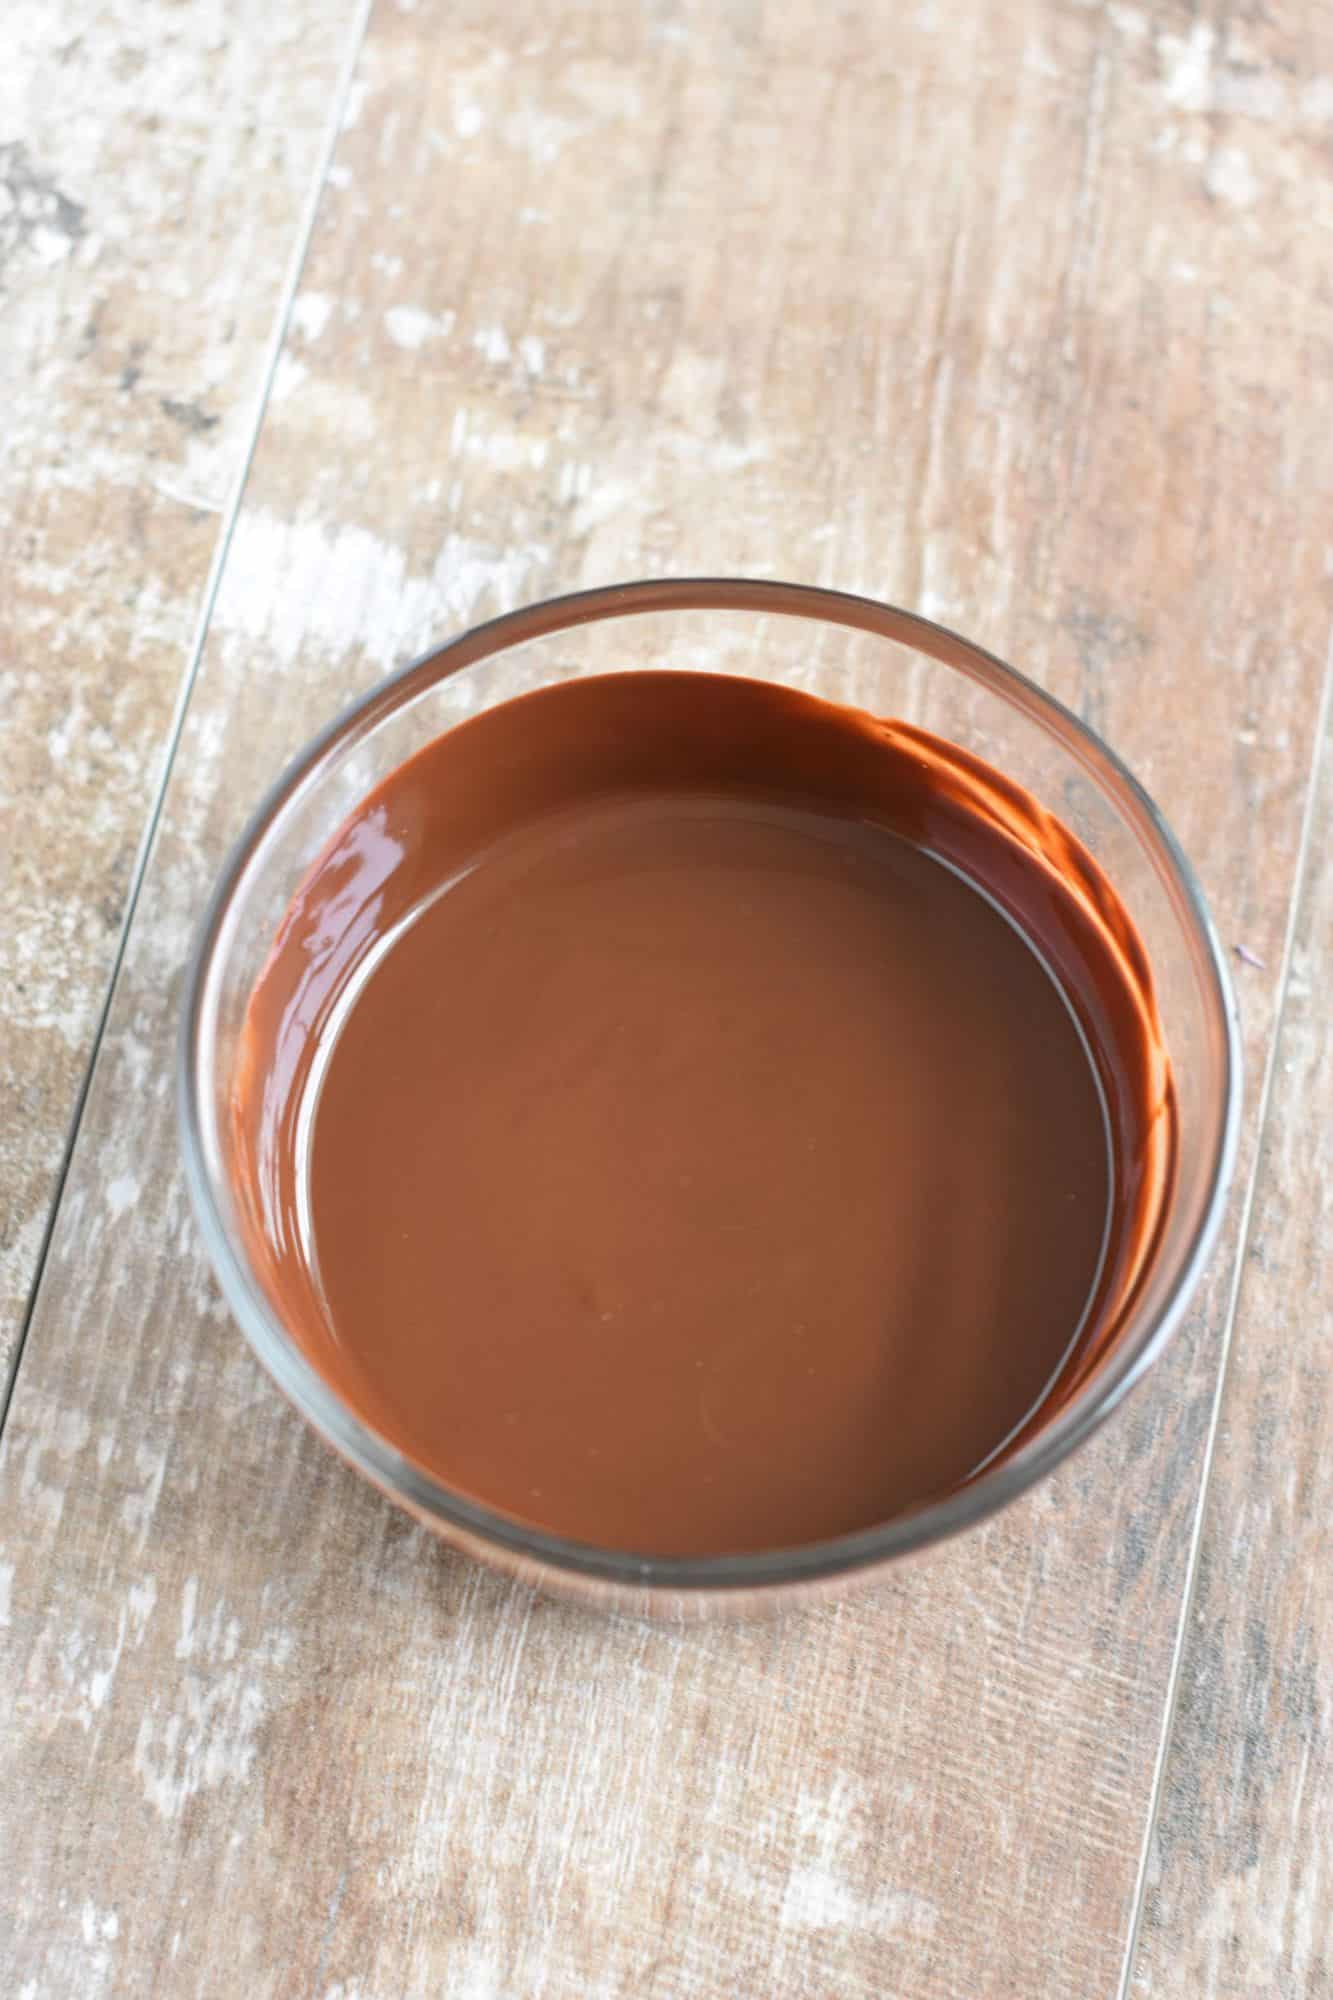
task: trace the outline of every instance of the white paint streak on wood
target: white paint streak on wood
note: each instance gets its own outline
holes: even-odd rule
[[[133,1751],[133,1766],[146,1800],[164,1820],[174,1820],[197,1794],[230,1784],[244,1785],[251,1775],[257,1750],[256,1738],[267,1711],[266,1671],[286,1665],[293,1645],[286,1631],[271,1628],[247,1636],[222,1599],[216,1599],[206,1615],[200,1615],[200,1578],[191,1575],[185,1582],[174,1659],[183,1664],[154,1688],[141,1710]]]
[[[1273,61],[1244,42],[1244,29],[1229,23],[1222,36],[1211,19],[1197,17],[1183,34],[1161,28],[1156,37],[1162,99],[1174,111],[1190,114],[1215,114],[1319,134],[1333,122],[1333,79],[1323,75],[1310,76],[1307,63],[1296,67],[1279,43]],[[1112,7],[1109,14],[1120,30],[1142,41],[1145,23],[1138,16],[1130,26],[1129,10]],[[1325,36],[1321,51],[1327,60],[1333,46]]]
[[[354,649],[381,671],[470,620],[485,600],[505,609],[520,601],[527,579],[540,570],[548,552],[540,545],[508,548],[460,533],[448,533],[424,573],[411,570],[401,550],[360,526],[329,530],[317,523],[289,523],[255,508],[241,516],[214,615],[217,629],[269,642],[275,671],[288,671],[313,645],[326,657],[345,659]]]
[[[310,343],[318,340],[327,326],[333,309],[333,301],[325,295],[311,291],[304,291],[297,294],[292,303],[290,321],[293,336]]]
[[[395,344],[410,351],[418,350],[429,341],[447,337],[454,324],[455,315],[451,313],[431,314],[416,306],[405,304],[391,307],[385,313],[386,328]]]
[[[497,323],[478,328],[472,339],[478,353],[487,361],[497,365],[507,363],[511,357],[511,346],[504,328]]]
[[[1215,31],[1210,21],[1202,19],[1193,21],[1184,37],[1164,31],[1158,39],[1163,71],[1162,86],[1165,102],[1175,108],[1188,111],[1202,111],[1210,108],[1212,55],[1215,39]]]
[[[1248,155],[1240,147],[1220,147],[1211,155],[1205,174],[1205,185],[1213,196],[1238,208],[1250,207],[1258,197],[1259,187]]]

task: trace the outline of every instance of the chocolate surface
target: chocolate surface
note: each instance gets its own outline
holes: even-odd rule
[[[388,777],[336,835],[295,898],[250,1005],[234,1127],[256,1260],[276,1306],[309,1357],[367,1423],[454,1491],[554,1533],[643,1554],[709,1554],[805,1544],[877,1524],[965,1481],[1048,1417],[1112,1338],[1150,1253],[1168,1186],[1175,1120],[1146,965],[1122,908],[1085,851],[1021,791],[950,744],[768,683],[691,673],[633,673],[562,683],[489,711],[444,735]]]

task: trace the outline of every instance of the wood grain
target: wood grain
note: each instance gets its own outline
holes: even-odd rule
[[[78,6],[7,0],[0,58],[0,378],[4,438],[0,504],[0,994],[0,1382],[4,1382],[32,1282],[70,1120],[112,966],[127,894],[218,532],[219,517],[244,456],[284,269],[314,172],[351,7],[305,0],[277,9],[247,0],[222,12],[208,0],[97,0]]]
[[[538,1602],[439,1550],[318,1449],[251,1362],[204,1269],[176,1167],[167,1074],[188,931],[225,846],[263,780],[338,701],[460,621],[550,588],[656,570],[754,570],[840,583],[915,603],[1007,653],[1096,720],[1142,771],[1202,864],[1224,933],[1265,959],[1243,990],[1251,1072],[1267,1049],[1329,617],[1321,516],[1333,344],[1319,103],[1292,80],[1312,58],[1296,31],[1042,0],[883,12],[866,4],[552,6],[519,29],[499,0],[386,5],[374,17],[225,572],[0,1453],[5,1638],[18,1711],[0,1746],[0,1784],[37,1805],[0,1827],[0,1956],[35,2000],[62,1994],[530,1996],[1051,1996],[1110,1994],[1120,1976],[1161,1729],[1226,1306],[1234,1227],[1187,1330],[1125,1415],[1053,1481],[984,1529],[857,1600],[764,1627],[667,1632]]]
[[[1216,1461],[1205,1510],[1196,1588],[1183,1655],[1179,1701],[1155,1833],[1133,1990],[1163,2000],[1329,2000],[1333,1993],[1333,1469],[1328,1450],[1333,1401],[1328,1341],[1333,1330],[1333,1036],[1329,1036],[1328,976],[1333,960],[1333,727],[1328,726],[1310,840],[1311,874],[1302,900],[1274,1067],[1272,1108],[1261,1159],[1240,1303],[1240,1327],[1222,1394]]]

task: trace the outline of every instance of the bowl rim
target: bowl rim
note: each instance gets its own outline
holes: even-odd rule
[[[1179,1325],[1218,1234],[1237,1152],[1241,1099],[1241,1046],[1231,973],[1195,872],[1154,800],[1114,751],[1070,709],[998,657],[935,621],[868,597],[817,586],[762,579],[701,576],[624,582],[546,598],[479,623],[403,665],[350,703],[296,755],[260,800],[223,863],[199,924],[188,964],[177,1048],[177,1104],[186,1178],[197,1221],[229,1307],[263,1367],[321,1437],[374,1483],[440,1532],[505,1565],[655,1594],[774,1593],[883,1564],[943,1540],[983,1520],[1025,1493],[1094,1433],[1151,1366]],[[1194,943],[1220,1031],[1224,1073],[1222,1114],[1200,1215],[1166,1298],[1056,1417],[1017,1452],[957,1491],[874,1528],[793,1548],[704,1557],[641,1556],[552,1535],[455,1493],[405,1457],[340,1399],[274,1313],[217,1202],[204,1068],[237,897],[289,809],[315,784],[327,759],[422,693],[480,661],[552,633],[619,617],[709,610],[775,613],[859,630],[912,647],[1004,698],[1058,738],[1129,820]]]

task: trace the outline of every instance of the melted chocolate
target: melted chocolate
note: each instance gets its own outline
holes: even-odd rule
[[[234,1128],[255,1259],[277,1309],[310,1358],[364,1420],[446,1486],[549,1532],[647,1555],[709,1554],[804,1544],[877,1524],[962,1484],[1050,1417],[1113,1339],[1150,1256],[1171,1177],[1174,1109],[1143,949],[1092,857],[1025,793],[951,744],[769,683],[692,673],[633,673],[554,685],[461,724],[390,775],[336,835],[294,899],[248,1010]]]

